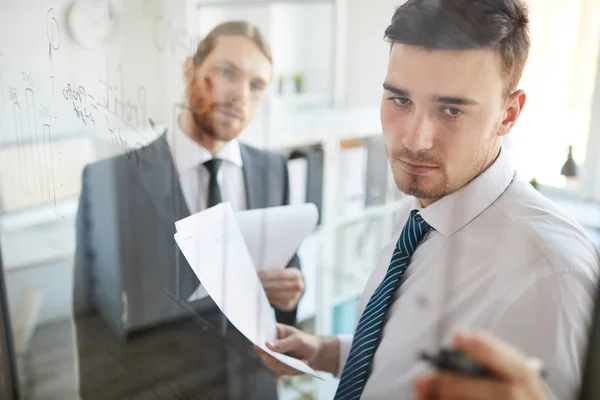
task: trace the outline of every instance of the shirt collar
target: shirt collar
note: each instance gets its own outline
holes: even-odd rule
[[[175,128],[167,133],[167,137],[173,159],[179,173],[191,169],[196,168],[201,164],[213,158],[212,154],[202,146],[190,138],[177,124]],[[239,143],[236,138],[225,143],[223,147],[215,154],[214,158],[220,158],[241,168],[243,166]]]
[[[485,171],[469,183],[457,191],[446,196],[425,208],[421,207],[417,199],[413,197],[413,208],[421,210],[419,213],[423,219],[437,231],[446,236],[450,236],[468,224],[498,199],[511,183],[516,173],[505,149],[501,149],[499,156],[493,164]]]

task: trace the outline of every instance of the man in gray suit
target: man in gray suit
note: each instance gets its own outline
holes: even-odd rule
[[[85,168],[77,220],[77,245],[74,276],[74,307],[79,367],[79,389],[82,398],[251,399],[272,399],[277,397],[275,378],[262,365],[249,342],[225,318],[210,298],[197,296],[200,283],[174,243],[175,221],[227,200],[235,210],[254,209],[288,204],[287,164],[284,157],[239,143],[236,138],[253,117],[261,102],[272,73],[271,52],[257,28],[245,22],[229,22],[216,27],[200,44],[193,58],[188,58],[184,65],[187,105],[179,116],[176,126],[145,147],[128,154],[95,163]],[[304,288],[298,257],[294,256],[286,269],[259,274],[279,323],[295,324],[297,305]]]

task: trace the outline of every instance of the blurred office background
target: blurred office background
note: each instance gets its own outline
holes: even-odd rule
[[[319,226],[299,249],[307,288],[299,306],[300,327],[319,334],[351,333],[358,297],[384,243],[389,239],[396,209],[403,196],[396,189],[384,154],[378,110],[389,49],[382,34],[400,0],[51,0],[0,0],[0,245],[11,330],[3,323],[1,337],[8,333],[14,349],[15,371],[3,370],[0,397],[8,399],[7,387],[15,381],[26,399],[75,399],[76,373],[71,309],[74,226],[83,166],[94,161],[127,152],[151,142],[173,125],[183,97],[182,60],[194,51],[199,39],[220,22],[240,18],[256,24],[269,38],[274,54],[274,75],[268,95],[256,118],[239,140],[288,155],[292,203],[315,202],[320,210]],[[528,93],[527,107],[505,146],[522,174],[593,233],[600,246],[600,2],[593,0],[530,0],[533,44],[530,59],[521,85]],[[329,399],[335,389],[335,380],[318,381],[303,376],[280,382],[281,399]],[[570,147],[577,169],[574,177],[564,172]],[[4,339],[0,351],[5,362],[7,354]]]

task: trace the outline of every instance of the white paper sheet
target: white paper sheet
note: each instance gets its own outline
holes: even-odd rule
[[[235,216],[254,264],[257,270],[268,270],[285,268],[306,237],[314,230],[318,219],[318,211],[316,206],[311,203],[299,205],[275,207],[237,212]]]
[[[318,209],[312,202],[300,205],[274,207],[236,212],[234,215],[250,254],[251,259],[258,270],[283,269],[301,245],[303,240],[315,229],[318,218]],[[188,231],[205,222],[201,220],[200,212],[175,223],[177,232]]]
[[[233,211],[228,203],[223,203],[176,223],[177,229],[175,239],[183,254],[197,276],[213,300],[233,325],[254,344],[284,363],[301,372],[317,376],[313,370],[301,361],[282,354],[272,352],[264,345],[268,341],[276,339],[276,322],[274,312],[268,301]]]
[[[191,302],[199,300],[209,296],[209,295],[205,288],[201,285],[199,285],[199,286],[196,290],[186,301]]]
[[[314,230],[318,219],[318,209],[312,202],[300,205],[274,207],[244,211],[234,213],[252,260],[257,270],[283,269],[308,235]],[[177,232],[187,229],[188,230],[201,223],[197,213],[176,223]],[[197,290],[189,297],[187,301],[195,301],[208,296],[207,291],[200,285]]]

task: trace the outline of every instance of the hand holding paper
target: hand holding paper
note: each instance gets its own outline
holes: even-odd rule
[[[312,335],[304,334],[300,331],[290,326],[279,324],[277,326],[278,339],[267,343],[268,348],[274,351],[288,354],[293,357],[309,365],[314,362],[318,354],[318,338]],[[295,375],[300,374],[297,370],[270,356],[270,354],[259,349],[259,354],[265,365],[269,369],[278,376]]]
[[[304,289],[304,283],[301,272],[295,268],[288,268],[284,269],[278,269],[263,271],[259,271],[258,274],[268,299],[271,304],[284,311],[292,310],[296,307]]]
[[[316,370],[328,372],[334,375],[339,372],[340,344],[338,340],[335,336],[315,336],[301,331],[293,327],[280,324],[278,324],[277,329],[279,339],[267,343],[267,347],[271,350],[288,354],[298,359],[302,360]],[[266,367],[278,376],[293,375],[297,375],[298,371],[281,362],[258,348],[258,352]]]
[[[256,271],[254,263],[238,224],[237,219],[228,203],[223,203],[187,218],[176,223],[177,231],[175,239],[183,254],[205,289],[216,304],[235,327],[254,344],[283,363],[301,372],[315,375],[314,371],[301,361],[268,349],[264,343],[277,339],[275,316]],[[314,208],[314,220],[316,224],[316,208]]]
[[[304,239],[314,230],[318,217],[318,212],[314,204],[304,204],[297,206],[285,206],[243,211],[234,213],[235,218],[240,229],[254,265],[257,271],[283,270]],[[293,296],[285,295],[281,298],[271,291],[267,291],[271,303],[284,310],[293,308],[290,297],[295,297],[296,303],[303,290],[296,290]],[[197,223],[199,218],[196,214],[176,222],[177,231],[180,232]],[[195,301],[209,295],[204,286],[199,286],[197,290],[191,295],[188,301]],[[264,278],[270,280],[274,275],[267,274]],[[271,300],[271,296],[276,301]]]

